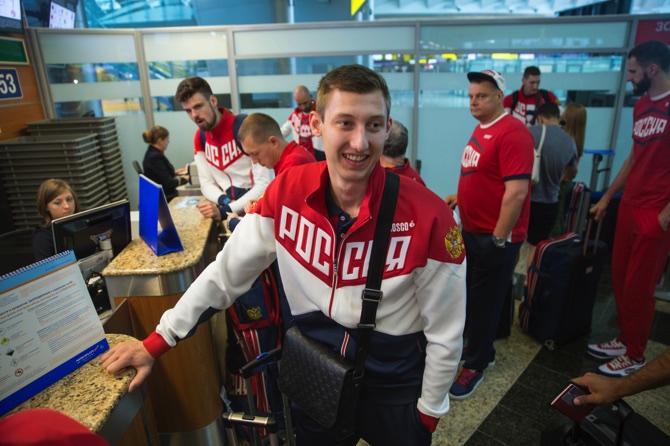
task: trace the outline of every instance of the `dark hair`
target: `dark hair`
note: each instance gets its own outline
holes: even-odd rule
[[[169,135],[169,131],[165,128],[161,126],[155,126],[148,130],[147,130],[142,133],[142,137],[145,142],[149,144],[154,144],[160,139],[166,139]]]
[[[651,64],[656,64],[664,73],[668,73],[670,70],[670,50],[666,44],[657,40],[652,40],[639,44],[630,50],[627,56],[628,59],[635,57],[638,63],[645,68]]]
[[[207,101],[213,94],[212,89],[206,80],[197,76],[189,77],[181,81],[175,94],[175,100],[180,103],[188,100],[194,95],[198,93],[202,94]]]
[[[254,142],[258,143],[267,140],[271,136],[283,139],[283,135],[279,126],[275,119],[268,115],[263,113],[252,113],[245,118],[238,132],[238,140],[241,141],[250,136]]]
[[[528,66],[524,71],[523,77],[526,78],[530,76],[538,76],[542,74],[537,66]]]
[[[408,130],[402,123],[394,120],[383,148],[383,155],[392,158],[397,158],[405,155],[408,144]]]
[[[52,218],[48,210],[48,204],[61,194],[68,192],[72,193],[75,203],[75,213],[82,211],[76,194],[69,184],[63,180],[54,178],[43,181],[38,189],[36,199],[36,206],[39,214],[44,220],[44,226],[49,228]]]
[[[387,85],[383,77],[376,72],[362,65],[355,64],[341,66],[334,69],[329,72],[320,80],[317,93],[317,104],[316,109],[318,114],[324,119],[324,113],[328,103],[331,92],[335,90],[363,94],[370,93],[378,90],[382,93],[386,106],[386,116],[390,116],[391,102],[391,96]]]
[[[547,102],[539,106],[536,112],[536,116],[545,118],[550,119],[560,119],[560,112],[558,105],[552,102]]]

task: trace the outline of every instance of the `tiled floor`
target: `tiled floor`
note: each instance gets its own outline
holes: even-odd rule
[[[450,413],[441,421],[433,441],[433,446],[492,446],[539,445],[541,430],[560,416],[548,403],[564,388],[568,380],[594,370],[600,364],[584,353],[589,340],[598,341],[607,340],[616,336],[616,309],[613,301],[608,258],[606,269],[602,276],[594,310],[592,332],[590,336],[578,339],[553,351],[548,350],[522,332],[515,321],[511,337],[496,342],[497,364],[487,370],[484,381],[470,399],[462,401],[453,401]],[[634,396],[626,399],[636,410],[670,435],[670,386]],[[658,301],[656,316],[647,353],[648,360],[663,352],[670,344],[670,303]]]

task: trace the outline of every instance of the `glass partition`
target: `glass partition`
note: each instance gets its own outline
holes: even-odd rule
[[[421,173],[430,188],[441,196],[456,191],[462,151],[476,123],[469,111],[467,72],[491,68],[505,73],[509,93],[520,87],[523,69],[532,64],[542,69],[542,88],[552,90],[562,102],[575,101],[588,107],[586,148],[617,148],[625,151],[614,163],[628,156],[630,131],[619,128],[619,107],[632,105],[623,92],[625,56],[637,18],[620,16],[611,18],[582,18],[469,20],[398,20],[391,23],[337,22],[313,24],[224,27],[193,27],[134,30],[63,30],[31,29],[35,48],[40,48],[39,75],[53,105],[48,116],[116,115],[122,140],[128,180],[136,181],[130,162],[141,157],[145,147],[140,134],[150,122],[164,126],[170,131],[171,143],[167,156],[177,168],[192,160],[196,127],[173,99],[180,80],[193,75],[205,77],[211,85],[220,105],[247,113],[261,111],[272,115],[281,125],[294,107],[291,91],[298,85],[306,85],[314,95],[319,81],[326,72],[342,64],[361,63],[384,75],[392,94],[392,118],[403,122],[410,131],[409,157],[421,160]],[[583,160],[578,178],[589,180],[591,160]]]
[[[525,23],[491,24],[491,21],[469,24],[442,26],[425,26],[421,28],[421,50],[445,52],[455,50],[472,50],[476,51],[487,50],[527,50],[531,51],[541,49],[545,50],[554,49],[559,51],[605,49],[619,48],[627,45],[630,24],[624,21],[614,22],[588,22],[574,18],[571,22],[556,23],[556,19],[551,22]]]

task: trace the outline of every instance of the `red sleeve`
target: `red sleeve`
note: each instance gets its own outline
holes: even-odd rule
[[[171,348],[169,344],[158,333],[154,331],[143,341],[143,345],[152,356],[156,359],[166,352]]]
[[[499,154],[503,181],[514,179],[530,179],[532,172],[534,157],[534,143],[532,135],[522,123],[522,126],[508,132],[503,135],[499,144]]]
[[[558,99],[553,92],[549,91],[548,92],[548,93],[550,100],[554,103],[558,105],[561,105],[561,103]]]

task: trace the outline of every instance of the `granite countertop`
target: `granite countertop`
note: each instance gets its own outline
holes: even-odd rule
[[[135,369],[129,368],[116,375],[108,374],[102,367],[99,356],[82,366],[9,412],[8,415],[30,409],[40,408],[52,409],[62,413],[74,419],[95,432],[99,432],[115,408],[126,393],[130,383],[136,374]],[[121,341],[136,340],[129,336],[118,334],[106,334],[110,347]]]
[[[203,217],[195,204],[207,202],[205,198],[201,196],[174,197],[169,206],[170,212],[184,249],[183,251],[170,253],[160,256],[156,256],[148,245],[139,237],[133,240],[102,272],[103,276],[163,275],[185,270],[195,265],[201,260],[212,223],[211,219]]]

